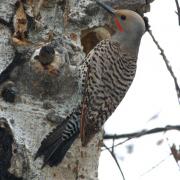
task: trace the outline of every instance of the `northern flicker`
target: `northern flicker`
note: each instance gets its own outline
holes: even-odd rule
[[[137,57],[141,38],[145,31],[145,25],[141,16],[130,10],[115,10],[108,6],[99,2],[97,3],[113,15],[114,24],[117,31],[111,39],[104,40],[95,46],[95,48],[90,51],[80,69],[82,77],[81,86],[82,84],[82,94],[83,98],[81,103],[63,123],[58,126],[43,140],[39,149],[36,155],[36,157],[43,155],[44,157],[44,163],[53,166],[61,162],[64,156],[74,141],[80,133],[82,145],[86,146],[96,133],[100,131],[104,123],[111,115],[124,97],[134,78],[136,70]]]

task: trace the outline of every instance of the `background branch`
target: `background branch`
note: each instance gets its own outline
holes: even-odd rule
[[[164,52],[164,51],[161,47],[158,42],[155,38],[151,30],[149,29],[147,30],[151,37],[153,41],[156,45],[158,49],[159,49],[161,53],[160,52],[161,56],[162,56],[167,68],[171,75],[174,81],[175,86],[176,90],[179,103],[180,103],[180,87],[179,87],[177,79],[168,60]]]
[[[114,135],[106,134],[104,135],[104,139],[114,139],[129,138],[137,138],[142,136],[147,135],[158,133],[167,131],[172,130],[176,130],[180,131],[180,125],[170,126],[172,125],[166,125],[168,126],[156,128],[148,130],[142,130],[137,132],[122,134],[116,135],[115,133]]]
[[[178,21],[180,26],[180,9],[178,0],[175,0],[176,5],[177,9],[177,10],[176,14],[178,15]]]
[[[114,140],[115,140],[113,137],[113,144],[111,148],[108,148],[104,143],[103,146],[104,146],[107,151],[108,149],[108,151],[111,155],[116,163],[116,165],[117,165],[120,172],[122,176],[123,180],[125,180],[125,177],[121,168],[119,164],[115,154],[114,151]],[[111,149],[112,149],[112,150],[111,151]]]

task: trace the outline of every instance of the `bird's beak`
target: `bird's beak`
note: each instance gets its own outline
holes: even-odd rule
[[[115,16],[115,10],[109,6],[103,3],[98,0],[95,0],[97,3],[99,5],[106,10],[111,14],[114,16]]]
[[[116,16],[116,10],[115,10],[109,6],[103,3],[98,0],[95,0],[97,3],[99,5],[106,10],[112,15],[113,15],[114,19],[114,21],[116,25],[120,32],[124,32],[123,28],[122,27],[120,22]]]

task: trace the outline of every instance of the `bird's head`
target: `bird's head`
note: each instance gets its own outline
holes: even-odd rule
[[[103,8],[109,12],[112,16],[114,22],[115,28],[116,33],[114,39],[117,40],[125,42],[129,42],[131,44],[135,46],[135,44],[140,42],[142,36],[145,32],[145,23],[142,17],[137,13],[131,10],[124,9],[116,10],[105,4],[97,0],[95,1]]]
[[[120,32],[125,33],[130,33],[135,34],[140,37],[145,33],[145,24],[143,18],[137,13],[133,11],[124,9],[120,9],[122,10],[113,10],[114,16],[113,16],[116,27]]]

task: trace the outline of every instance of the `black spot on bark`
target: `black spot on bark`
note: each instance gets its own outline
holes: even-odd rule
[[[9,79],[10,75],[10,74],[15,67],[20,65],[24,62],[26,61],[23,59],[22,58],[22,54],[17,52],[16,51],[15,56],[12,62],[13,63],[10,63],[7,67],[0,75],[0,85],[4,82]]]
[[[13,136],[11,130],[9,126],[4,118],[1,118],[0,121],[0,180],[22,180],[22,178],[17,177],[10,173],[8,170],[10,168],[11,164],[12,152]]]

